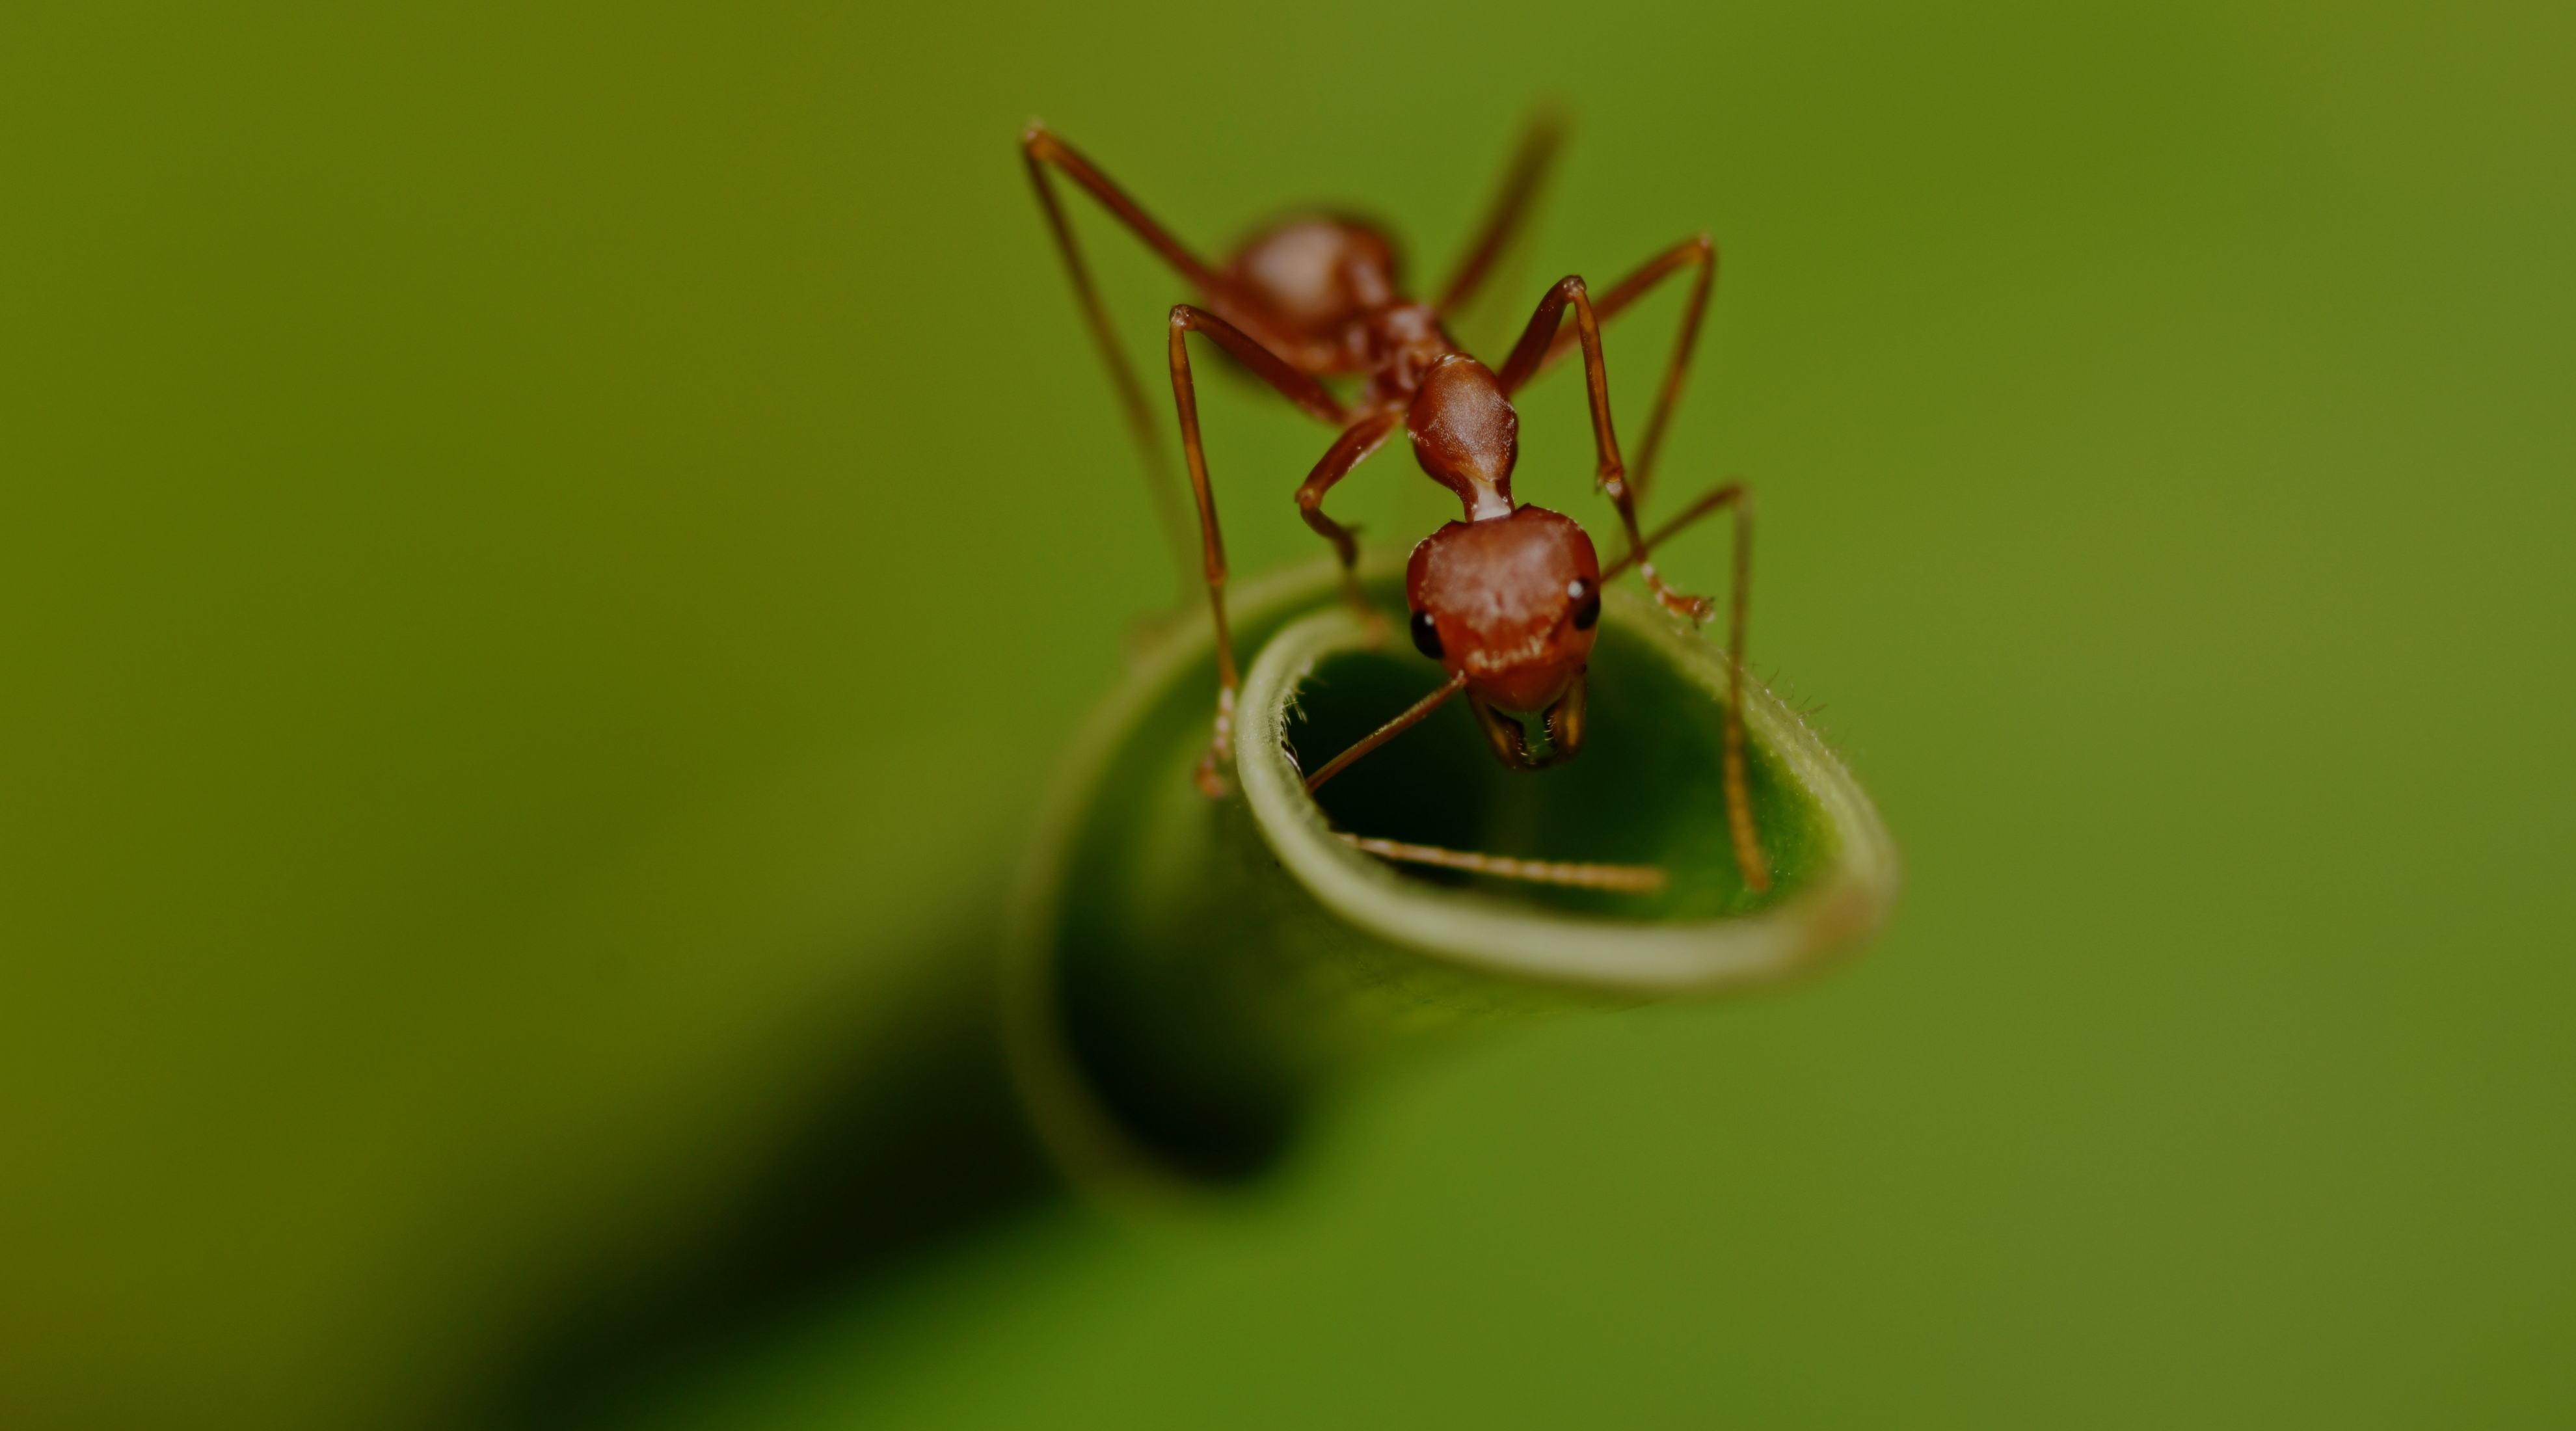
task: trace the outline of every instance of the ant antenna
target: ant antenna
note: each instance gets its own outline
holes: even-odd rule
[[[1647,894],[1662,893],[1669,879],[1660,867],[1522,860],[1365,837],[1335,831],[1336,837],[1354,848],[1393,862],[1420,864],[1539,883]]]

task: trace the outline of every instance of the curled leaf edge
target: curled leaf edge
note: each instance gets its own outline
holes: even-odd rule
[[[1834,838],[1831,864],[1778,904],[1750,914],[1655,927],[1539,910],[1407,878],[1335,838],[1281,740],[1298,685],[1329,654],[1372,647],[1384,635],[1341,606],[1290,623],[1265,644],[1247,674],[1238,722],[1236,773],[1259,830],[1283,864],[1328,910],[1395,945],[1502,977],[1647,998],[1719,994],[1769,984],[1812,969],[1875,932],[1892,907],[1902,876],[1894,844],[1872,802],[1822,738],[1757,679],[1745,682],[1744,717],[1751,737],[1772,750],[1827,816]],[[1005,1060],[1033,1130],[1075,1188],[1110,1208],[1199,1206],[1211,1193],[1130,1135],[1089,1086],[1062,1027],[1052,976],[1052,934],[1062,913],[1067,844],[1096,793],[1122,737],[1173,681],[1209,654],[1213,640],[1203,623],[1168,626],[1078,731],[1036,811],[1004,912],[998,986]],[[1638,597],[1613,591],[1602,618],[1635,632],[1715,697],[1724,697],[1726,656]],[[1240,628],[1287,609],[1331,602],[1341,577],[1328,556],[1278,569],[1237,585],[1229,605]],[[1401,572],[1405,550],[1372,548],[1360,563],[1363,580]]]

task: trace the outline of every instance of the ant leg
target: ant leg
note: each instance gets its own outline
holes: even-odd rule
[[[1507,396],[1533,376],[1556,338],[1565,308],[1572,307],[1584,360],[1588,401],[1597,452],[1596,481],[1618,509],[1632,553],[1637,557],[1641,575],[1664,608],[1695,621],[1705,621],[1714,610],[1708,599],[1677,594],[1666,585],[1649,560],[1649,546],[1637,523],[1635,494],[1629,486],[1611,418],[1606,370],[1601,351],[1598,320],[1583,279],[1570,275],[1552,287],[1541,302],[1497,379]]]
[[[1595,309],[1599,321],[1608,322],[1677,271],[1692,267],[1696,272],[1658,398],[1641,444],[1630,482],[1641,502],[1647,494],[1653,469],[1693,353],[1716,276],[1718,255],[1710,236],[1703,232],[1657,255],[1599,299]],[[1538,369],[1543,372],[1576,345],[1579,334],[1557,333]]]
[[[1140,381],[1118,342],[1069,222],[1045,173],[1047,163],[1059,166],[1096,197],[1144,241],[1192,280],[1215,276],[1095,168],[1034,120],[1023,134],[1022,145],[1028,173],[1073,286],[1097,350],[1110,377],[1131,438],[1143,462],[1149,496],[1177,570],[1186,582],[1188,566],[1186,520],[1179,504],[1166,450],[1160,446]]]
[[[1351,415],[1318,379],[1299,369],[1228,320],[1189,304],[1178,304],[1169,311],[1174,355],[1181,354],[1181,334],[1192,329],[1204,333],[1307,414],[1337,427],[1350,425]],[[1176,372],[1187,370],[1185,358],[1175,356]]]
[[[1358,556],[1356,529],[1331,520],[1320,508],[1328,492],[1360,462],[1373,453],[1402,422],[1401,411],[1378,414],[1353,424],[1337,439],[1297,491],[1296,500],[1305,523],[1333,544],[1342,564],[1345,598],[1365,619],[1379,620],[1358,586],[1355,569]]]
[[[1224,597],[1227,568],[1205,458],[1186,338],[1193,329],[1209,336],[1304,409],[1330,422],[1346,423],[1349,416],[1318,381],[1292,367],[1217,316],[1185,304],[1171,309],[1168,330],[1168,361],[1184,451],[1199,518],[1203,568],[1213,619],[1219,674],[1218,708],[1210,747],[1197,769],[1197,785],[1211,799],[1228,793],[1223,767],[1232,754],[1232,729],[1239,678],[1227,624]]]
[[[1096,310],[1089,278],[1062,212],[1045,177],[1044,168],[1051,163],[1089,193],[1194,286],[1211,295],[1230,295],[1230,286],[1152,218],[1097,167],[1035,120],[1024,131],[1022,145],[1028,169],[1078,287]]]
[[[1654,541],[1666,540],[1699,518],[1723,506],[1735,517],[1729,624],[1729,684],[1723,724],[1723,776],[1731,839],[1747,886],[1758,893],[1768,888],[1771,880],[1751,809],[1747,785],[1742,709],[1750,577],[1750,556],[1754,499],[1748,486],[1741,482],[1728,482],[1702,496],[1656,533]],[[1637,549],[1604,567],[1601,580],[1606,584],[1628,566]]]
[[[1665,543],[1706,514],[1721,507],[1739,503],[1738,518],[1740,523],[1749,522],[1752,505],[1751,495],[1741,482],[1729,482],[1705,494],[1656,530],[1650,539],[1655,544]],[[1605,584],[1626,569],[1635,554],[1629,551],[1604,567],[1602,580]],[[1738,552],[1739,565],[1748,558],[1749,553]]]
[[[1527,212],[1566,133],[1563,116],[1551,109],[1542,109],[1531,116],[1503,183],[1476,237],[1434,306],[1439,314],[1449,314],[1467,302],[1486,277]]]
[[[1244,308],[1228,279],[1199,259],[1086,158],[1034,119],[1023,133],[1022,146],[1026,168],[1074,288],[1096,348],[1110,376],[1124,418],[1143,462],[1149,495],[1184,587],[1188,582],[1187,521],[1178,502],[1166,450],[1160,446],[1143,387],[1116,337],[1068,218],[1046,174],[1049,165],[1063,172],[1213,303],[1236,310]]]

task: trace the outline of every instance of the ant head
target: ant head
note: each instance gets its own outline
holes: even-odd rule
[[[1584,669],[1594,642],[1600,607],[1600,568],[1592,542],[1573,519],[1535,506],[1521,506],[1507,516],[1446,525],[1416,546],[1408,565],[1406,587],[1415,644],[1454,674],[1465,675],[1469,692],[1495,707],[1522,712],[1541,711],[1562,697]]]

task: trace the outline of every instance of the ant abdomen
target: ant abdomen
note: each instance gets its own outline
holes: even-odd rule
[[[1357,371],[1368,363],[1365,319],[1397,296],[1396,256],[1390,239],[1366,225],[1335,219],[1307,219],[1286,223],[1257,234],[1234,253],[1225,270],[1240,295],[1281,331],[1276,335],[1313,353],[1313,372]]]

